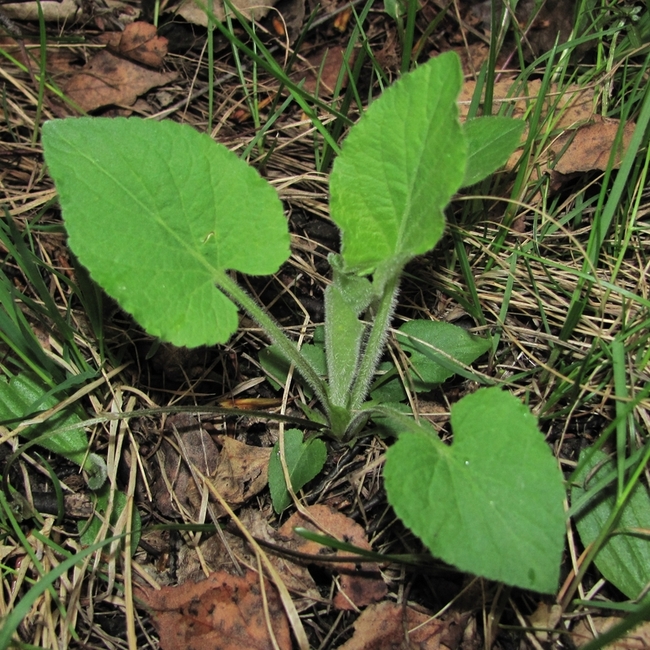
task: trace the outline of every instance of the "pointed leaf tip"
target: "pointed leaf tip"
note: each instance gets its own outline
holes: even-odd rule
[[[443,211],[462,181],[466,165],[467,146],[458,118],[457,98],[462,85],[462,72],[457,54],[447,53],[437,57],[404,76],[374,101],[343,143],[342,152],[335,161],[330,179],[331,216],[342,232],[342,256],[347,270],[364,274],[371,273],[381,264],[395,260],[402,263],[433,248],[443,234],[445,221]]]

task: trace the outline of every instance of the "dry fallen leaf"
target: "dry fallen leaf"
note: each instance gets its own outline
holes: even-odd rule
[[[227,436],[222,435],[215,437],[222,447],[216,471],[211,477],[211,481],[217,490],[230,506],[236,507],[242,504],[265,488],[268,483],[268,464],[272,449],[247,445]]]
[[[548,91],[541,117],[545,117],[552,107],[556,116],[553,123],[554,128],[563,128],[574,127],[591,120],[594,114],[594,88],[575,85],[570,85],[563,88],[559,97],[560,92],[556,84],[551,84]],[[493,100],[494,113],[503,104],[514,105],[512,117],[522,118],[537,99],[541,90],[541,80],[532,80],[523,85],[512,79],[504,79],[494,83]],[[459,109],[461,120],[466,118],[472,98],[476,89],[476,82],[470,80],[464,84],[459,97]]]
[[[298,83],[304,79],[303,88],[310,93],[315,93],[317,88],[320,95],[331,95],[334,91],[341,70],[344,65],[344,59],[345,49],[339,46],[335,46],[330,48],[320,51],[307,57],[309,67],[305,70],[298,71],[291,77]],[[344,74],[343,86],[347,85],[347,74]],[[353,57],[348,61],[348,66],[352,66],[354,62]]]
[[[91,111],[104,106],[114,105],[131,106],[140,95],[155,87],[169,83],[178,77],[178,72],[157,72],[112,54],[106,50],[102,50],[92,58],[88,64],[64,84],[63,91],[85,111]]]
[[[235,574],[237,569],[233,564],[230,553],[234,555],[238,562],[246,566],[256,566],[256,557],[245,540],[226,529],[222,534],[229,548],[230,554],[218,535],[213,535],[201,543],[198,550],[202,555],[203,564],[199,559],[197,549],[186,545],[181,548],[177,572],[178,582],[202,579],[204,564],[211,569],[219,568]],[[268,558],[275,568],[292,596],[294,604],[299,612],[311,607],[315,602],[325,602],[321,595],[306,565],[294,563],[291,558],[268,552]],[[238,515],[241,522],[256,539],[280,546],[286,541],[268,524],[266,515],[257,508],[244,508]]]
[[[39,64],[39,42],[37,38],[25,37],[21,39],[22,43],[12,37],[0,35],[0,48],[21,63],[34,71],[38,70]],[[59,76],[76,72],[79,67],[78,63],[79,59],[78,53],[72,49],[65,49],[57,47],[48,47],[46,54],[46,69],[48,73]]]
[[[274,4],[275,10],[271,12],[271,20],[276,35],[288,40],[291,45],[298,39],[302,31],[306,10],[306,4],[305,0],[277,0]]]
[[[386,601],[369,606],[354,623],[354,636],[341,646],[337,650],[401,650],[405,648],[412,650],[453,650],[458,647],[462,639],[467,617],[451,616],[443,620],[435,618],[431,615],[422,613],[410,607]]]
[[[321,534],[325,533],[366,550],[372,550],[362,527],[348,517],[323,504],[306,508],[309,515],[318,525],[320,529],[299,513],[294,513],[285,523],[278,532],[288,540],[293,540],[292,547],[299,552],[322,556],[351,555],[348,553],[336,552],[317,543],[299,537],[292,531],[296,527],[303,527]],[[387,588],[375,563],[331,563],[323,563],[328,569],[336,569],[340,574],[339,583],[341,588],[334,599],[334,606],[343,610],[353,610],[381,600],[387,592]]]
[[[558,604],[551,604],[540,602],[536,610],[529,617],[530,623],[533,628],[540,628],[540,631],[534,633],[540,641],[548,641],[549,634],[546,630],[551,630],[555,628],[561,619],[562,613],[562,607]]]
[[[279,596],[270,582],[265,580],[265,592],[268,609],[268,622],[265,616],[259,574],[249,570],[241,577],[218,571],[199,583],[188,582],[177,587],[164,587],[158,590],[148,587],[138,587],[136,594],[151,611],[154,624],[160,638],[160,649],[168,650],[271,650],[273,646],[268,629],[269,622],[280,650],[291,650],[289,627]]]
[[[188,510],[193,516],[197,514],[201,503],[201,496],[189,468],[169,442],[165,440],[160,447],[164,460],[164,467],[152,487],[154,500],[157,509],[166,517],[173,517],[178,515],[180,507]],[[219,455],[218,447],[211,437],[200,425],[196,418],[188,414],[179,414],[168,417],[165,429],[170,434],[176,429],[182,441],[186,456],[186,460],[196,467],[203,475],[209,476],[216,471]],[[170,485],[173,491],[173,499],[169,489]]]
[[[645,622],[635,628],[622,638],[610,644],[604,646],[605,650],[645,650],[650,647],[650,622]],[[581,647],[594,638],[591,627],[587,620],[581,620],[576,626],[571,633],[571,638],[577,647]],[[598,636],[600,635],[624,620],[619,617],[598,617],[592,616],[591,620]]]
[[[553,170],[558,173],[567,174],[592,170],[605,170],[616,139],[616,135],[620,124],[618,120],[600,118],[594,123],[582,126],[575,131],[562,134],[552,145],[552,154],[557,157]],[[614,164],[614,169],[619,167],[623,155],[630,143],[635,126],[633,123],[625,123],[622,136]]]
[[[245,18],[258,20],[264,17],[275,4],[275,0],[233,0],[232,4]],[[177,13],[190,23],[207,27],[208,23],[207,15],[203,8],[192,0],[185,0],[180,7]],[[215,17],[222,23],[225,19],[224,4],[222,0],[212,0],[212,11]]]
[[[246,445],[227,436],[214,436],[222,447],[220,451],[216,442],[200,425],[197,419],[185,413],[168,418],[166,427],[169,432],[175,427],[182,440],[186,455],[185,459],[210,480],[217,490],[230,506],[237,507],[265,488],[268,482],[267,472],[268,462],[272,449]],[[197,516],[202,500],[202,490],[198,487],[186,462],[181,461],[179,455],[170,443],[166,441],[160,446],[164,456],[164,469],[166,477],[161,476],[155,481],[153,489],[156,505],[161,513],[169,517],[178,515],[179,505],[193,516]],[[214,505],[218,515],[223,514],[220,506]],[[174,499],[169,492],[168,485],[173,487]]]
[[[144,65],[157,68],[162,66],[163,60],[167,53],[168,39],[157,35],[157,30],[155,26],[149,23],[139,21],[127,25],[123,32],[113,32],[105,34],[105,39],[107,43],[107,49],[114,54]]]
[[[555,84],[551,84],[541,114],[542,120],[553,110],[553,118],[550,125],[559,134],[536,162],[535,174],[553,173],[553,186],[561,185],[559,174],[564,175],[592,170],[605,170],[614,144],[619,122],[594,115],[594,88],[575,85],[566,86],[561,92]],[[533,80],[520,88],[511,78],[496,83],[494,89],[494,106],[498,108],[503,103],[513,105],[512,117],[522,118],[536,101],[541,89],[541,80]],[[475,90],[475,83],[471,81],[464,85],[459,100],[460,119],[465,119]],[[632,122],[624,126],[622,141],[614,166],[618,167],[631,139],[635,126]],[[522,153],[516,150],[506,165],[506,169],[513,169]],[[522,142],[527,138],[527,130],[522,136]]]

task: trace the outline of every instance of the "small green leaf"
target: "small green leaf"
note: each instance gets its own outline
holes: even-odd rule
[[[485,178],[505,164],[512,153],[520,143],[522,134],[525,127],[525,121],[499,116],[488,116],[468,120],[463,127],[468,146],[467,165],[461,187],[466,187],[474,184]]]
[[[108,509],[110,490],[115,490],[113,498],[112,510],[110,518],[110,523],[114,526],[118,521],[127,505],[127,496],[122,492],[118,490],[106,483],[101,490],[96,495],[95,508],[96,514],[92,514],[92,520],[78,523],[78,528],[81,535],[81,540],[84,545],[91,545],[95,543],[103,525],[102,519],[96,515],[106,515]],[[141,518],[137,508],[133,508],[131,527],[132,532],[131,549],[132,554],[136,552],[141,536],[140,530],[142,525]],[[106,535],[113,534],[110,529]]]
[[[304,485],[317,476],[325,464],[327,453],[326,447],[322,440],[314,437],[304,443],[302,431],[290,429],[284,433],[285,457],[294,493],[301,489]],[[292,503],[286,484],[280,458],[279,443],[275,443],[269,462],[269,486],[275,511],[279,514]]]
[[[394,20],[396,20],[403,15],[404,11],[404,6],[402,0],[384,0],[384,11]]]
[[[375,297],[373,284],[366,278],[345,271],[345,266],[342,256],[335,254],[328,254],[328,261],[332,270],[333,282],[340,290],[342,297],[354,311],[358,315],[365,312]]]
[[[414,388],[418,391],[426,391],[457,373],[464,374],[464,370],[455,361],[468,366],[490,349],[491,345],[490,340],[469,334],[464,329],[450,323],[426,320],[412,320],[403,324],[396,335],[401,348],[410,355],[411,373]]]
[[[78,426],[82,421],[72,407],[68,407],[45,421],[23,430],[21,436],[50,451],[63,457],[84,468],[89,474],[89,487],[94,490],[102,486],[106,477],[106,464],[100,456],[88,452],[89,443],[85,431]],[[0,377],[0,420],[19,420],[31,415],[36,411],[46,411],[61,402],[55,395],[51,394],[35,379],[25,374],[13,376],[9,382],[4,377]]]
[[[636,599],[650,582],[650,542],[648,538],[631,533],[625,535],[625,531],[647,531],[650,524],[650,499],[646,487],[639,481],[622,511],[616,527],[617,534],[612,535],[602,548],[595,558],[595,564],[604,577],[630,599]],[[584,547],[595,541],[612,512],[616,501],[616,480],[602,491],[574,520]],[[573,504],[584,495],[589,487],[605,477],[609,473],[615,473],[615,464],[602,452],[598,451],[592,455],[590,460],[575,477],[575,481],[578,485],[570,491]],[[584,457],[590,450],[584,449],[579,460],[581,465]],[[589,485],[583,485],[588,477]]]
[[[557,588],[565,531],[563,479],[556,461],[537,428],[536,419],[519,400],[497,388],[485,388],[465,397],[452,407],[451,417],[454,439],[451,448],[429,433],[404,433],[388,451],[384,472],[388,499],[397,514],[411,530],[423,540],[433,555],[468,572],[512,585],[545,593],[554,593]]]
[[[404,263],[413,257],[432,249],[443,234],[445,221],[443,211],[462,181],[466,166],[467,145],[458,118],[457,99],[462,83],[462,72],[457,54],[447,53],[436,57],[399,80],[374,101],[344,141],[341,154],[336,158],[330,178],[331,216],[342,232],[342,255],[347,271],[362,275],[372,273],[380,265],[391,262]]]
[[[378,404],[403,402],[407,400],[407,395],[402,382],[402,379],[396,371],[395,366],[392,362],[381,362],[377,368],[378,374],[371,388],[370,399],[374,402]]]
[[[43,147],[48,168],[56,184],[71,248],[95,280],[152,334],[182,347],[225,342],[238,326],[237,309],[231,301],[214,286],[228,269],[258,275],[274,273],[289,256],[289,236],[282,206],[274,189],[242,160],[221,145],[188,126],[168,121],[157,122],[135,118],[77,118],[46,122],[43,128]]]
[[[282,388],[287,378],[290,366],[290,362],[283,356],[282,352],[278,346],[273,344],[259,351],[258,357],[261,365],[268,375],[267,379],[274,389],[278,390]],[[301,347],[301,352],[320,376],[326,376],[326,367],[325,350],[321,343],[305,344]],[[311,389],[308,385],[304,385],[305,390],[309,395],[313,394]]]

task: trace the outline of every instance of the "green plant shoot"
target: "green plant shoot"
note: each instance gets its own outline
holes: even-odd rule
[[[176,123],[125,119],[82,118],[50,121],[43,126],[44,156],[57,187],[71,248],[101,286],[153,334],[178,345],[192,346],[225,342],[237,328],[237,308],[245,311],[266,333],[273,345],[267,361],[279,375],[292,364],[323,409],[314,416],[328,423],[331,436],[341,440],[353,439],[373,417],[388,419],[399,438],[388,454],[386,476],[388,497],[398,514],[436,555],[470,572],[537,591],[552,591],[556,586],[563,543],[562,477],[530,413],[516,399],[494,387],[465,398],[455,405],[452,419],[456,440],[449,448],[429,428],[417,424],[397,408],[367,397],[377,386],[376,370],[382,360],[405,263],[435,247],[444,233],[446,207],[458,189],[477,183],[503,165],[519,142],[524,124],[508,118],[484,117],[460,124],[456,102],[463,79],[458,57],[453,52],[436,57],[400,79],[373,102],[345,139],[330,178],[331,216],[341,232],[342,253],[330,256],[333,281],[326,291],[324,339],[303,354],[260,305],[238,286],[228,271],[265,275],[276,272],[289,255],[289,232],[280,201],[272,188],[246,163],[207,136]],[[397,338],[411,358],[411,376],[416,390],[425,390],[465,367],[486,351],[490,343],[447,325],[420,321],[405,326]],[[303,442],[301,432],[286,432],[286,460],[293,489],[298,489],[319,472],[326,459],[321,441]],[[270,473],[274,506],[279,511],[289,504],[283,469],[274,454]],[[489,539],[489,553],[481,544]]]

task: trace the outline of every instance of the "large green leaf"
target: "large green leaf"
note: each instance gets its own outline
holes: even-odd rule
[[[402,78],[376,99],[348,135],[334,164],[330,179],[331,216],[342,232],[342,256],[347,270],[363,274],[372,273],[378,266],[395,261],[400,264],[433,248],[443,234],[445,220],[443,210],[463,180],[466,164],[467,144],[458,119],[457,98],[462,84],[462,72],[457,55],[449,53],[436,57]]]
[[[630,599],[636,599],[650,582],[650,542],[646,536],[640,536],[632,531],[647,531],[650,526],[650,499],[647,489],[642,483],[638,483],[622,510],[616,528],[617,533],[612,535],[596,556],[595,563],[603,576]],[[575,517],[576,526],[583,544],[587,546],[595,541],[612,512],[616,502],[616,481],[602,490],[588,506]],[[595,485],[609,473],[615,475],[615,464],[601,451],[594,453],[575,478],[576,486],[572,488],[571,496],[574,503],[584,496],[591,485]],[[581,454],[580,463],[591,450],[586,449]]]
[[[428,432],[404,433],[388,451],[384,472],[388,498],[397,514],[411,530],[423,540],[433,555],[465,571],[513,585],[552,594],[557,589],[565,528],[563,479],[556,462],[537,427],[535,418],[519,400],[497,388],[486,388],[465,397],[452,407],[451,418],[454,440],[450,448]]]
[[[284,434],[285,458],[293,491],[297,491],[318,475],[325,463],[327,455],[327,450],[323,441],[317,438],[313,438],[303,443],[303,433],[295,429],[288,429]],[[268,474],[269,478],[269,486],[275,511],[279,514],[290,505],[291,501],[280,459],[279,443],[275,443],[269,462]]]
[[[49,121],[43,126],[43,143],[46,162],[57,188],[71,247],[93,278],[152,334],[179,345],[192,346],[225,342],[238,326],[236,306],[214,286],[227,269],[254,274],[273,274],[289,256],[289,236],[282,206],[273,188],[242,160],[204,134],[170,121],[156,122],[133,118],[81,118]]]
[[[395,335],[402,349],[410,355],[411,373],[414,389],[420,391],[429,390],[437,384],[441,383],[459,371],[463,373],[463,368],[457,362],[468,366],[490,349],[491,340],[472,335],[460,327],[446,322],[423,320],[412,320],[403,324]]]

